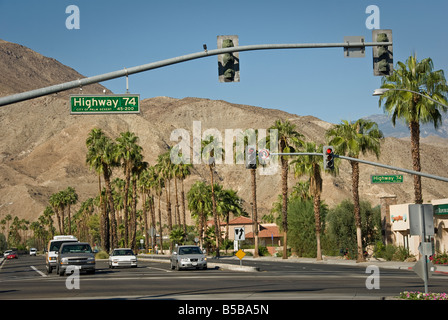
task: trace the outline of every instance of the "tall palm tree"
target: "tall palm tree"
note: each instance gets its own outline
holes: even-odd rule
[[[415,55],[409,57],[405,63],[399,61],[391,76],[382,77],[382,84],[381,88],[392,89],[384,93],[379,100],[380,108],[384,102],[383,108],[385,112],[392,116],[392,122],[394,126],[398,118],[404,120],[409,127],[411,140],[411,151],[414,171],[421,171],[420,154],[420,123],[432,123],[436,129],[442,122],[441,112],[447,112],[446,107],[442,106],[447,104],[448,87],[443,70],[434,71],[433,62],[431,58],[422,59],[419,63]],[[421,177],[414,174],[414,195],[416,204],[423,204],[421,181]],[[441,103],[441,104],[436,103],[422,96],[427,96]],[[409,90],[420,93],[419,94],[400,90]]]
[[[117,226],[115,218],[115,212],[111,184],[112,168],[118,165],[117,160],[117,148],[116,144],[99,129],[96,129],[95,133],[91,132],[86,141],[86,144],[88,149],[86,157],[86,162],[90,167],[103,174],[105,183],[106,195],[109,203],[110,217],[110,230],[111,234],[110,237],[111,241],[109,243],[109,218],[106,212],[102,218],[102,243],[106,251],[109,251],[110,247],[118,247],[117,230]],[[94,139],[90,138],[94,135]]]
[[[213,136],[209,136],[204,140],[202,142],[201,154],[205,157],[209,167],[211,179],[211,184],[212,212],[213,215],[215,232],[216,256],[218,259],[220,256],[220,229],[217,211],[216,208],[216,199],[214,181],[214,173],[216,162],[216,157],[221,157],[224,152],[219,141],[215,140]]]
[[[308,176],[310,192],[313,198],[313,203],[315,219],[315,230],[317,246],[317,260],[322,260],[321,243],[320,239],[321,233],[321,219],[320,212],[321,204],[322,182],[321,172],[323,165],[323,156],[307,155],[298,157],[290,163],[293,165],[295,176],[296,178],[304,175]],[[315,153],[319,153],[322,149],[322,145],[316,146],[316,144],[312,142],[305,142],[304,152]]]
[[[197,182],[193,184],[187,194],[188,207],[191,213],[192,217],[195,217],[197,222],[198,228],[198,233],[200,246],[203,247],[207,216],[211,209],[210,193],[206,183],[201,181],[197,181]]]
[[[156,166],[161,179],[163,179],[163,183],[165,188],[166,208],[167,213],[168,225],[169,232],[171,232],[173,228],[173,223],[171,205],[171,181],[173,177],[173,164],[170,158],[170,151],[168,151],[158,156],[157,162]]]
[[[380,146],[383,135],[375,122],[363,119],[360,119],[354,122],[343,120],[342,123],[331,128],[325,133],[329,140],[329,144],[334,146],[336,154],[345,155],[354,158],[358,158],[360,154],[373,153],[378,158],[380,154]],[[358,186],[359,184],[359,162],[355,161],[350,161],[352,172],[352,191],[354,206],[354,213],[357,232],[357,247],[358,245],[357,261],[364,261],[362,244],[361,223],[359,196]]]
[[[120,133],[120,136],[116,138],[117,144],[117,151],[116,155],[121,163],[124,172],[125,178],[124,201],[124,211],[125,233],[125,246],[129,246],[129,232],[130,230],[128,213],[129,209],[128,205],[128,201],[131,179],[132,171],[137,162],[142,161],[142,147],[137,144],[139,138],[133,133],[128,131]],[[132,235],[132,229],[131,232]]]
[[[78,194],[77,194],[75,189],[74,188],[69,186],[65,191],[64,189],[64,197],[65,203],[67,206],[68,212],[67,210],[68,216],[68,234],[71,234],[72,232],[71,221],[71,206],[77,202],[78,200]]]
[[[303,135],[296,131],[295,125],[290,123],[288,120],[276,120],[274,124],[268,130],[277,130],[278,134],[279,153],[287,153],[294,152],[303,146]],[[288,189],[288,168],[289,156],[281,156],[282,180],[282,226],[284,234],[283,247],[283,259],[287,259],[287,233],[288,229],[287,220],[287,211]],[[269,136],[268,138],[267,145],[270,145]]]
[[[251,204],[253,216],[252,218],[254,222],[254,257],[259,257],[259,249],[258,251],[259,238],[258,233],[259,235],[258,219],[257,196],[256,173],[257,171],[256,166],[250,168],[252,192],[252,199]],[[249,144],[254,143],[258,140],[258,130],[248,129],[244,132],[240,132],[243,137],[243,150],[237,150],[237,141],[233,144],[233,148],[235,151],[235,159],[237,163],[241,159],[245,160],[248,156],[247,151],[247,147],[249,147]],[[258,156],[255,160],[258,166]],[[242,139],[239,135],[236,139]],[[252,142],[250,141],[252,138]]]
[[[131,229],[131,237],[130,248],[136,248],[137,223],[137,201],[138,181],[143,174],[143,173],[148,167],[147,161],[137,160],[134,164],[132,168],[132,175],[131,179],[132,183],[132,198],[131,217],[131,221],[130,225]],[[146,211],[144,218],[146,222]],[[143,201],[143,207],[145,204]]]

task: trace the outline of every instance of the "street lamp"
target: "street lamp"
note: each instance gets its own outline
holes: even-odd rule
[[[375,96],[380,96],[385,93],[389,91],[405,91],[417,94],[430,100],[436,103],[441,105],[446,108],[448,108],[448,105],[442,104],[441,102],[437,101],[430,97],[426,95],[424,95],[418,92],[406,89],[396,89],[382,88],[378,88],[380,89],[375,89],[372,95]]]

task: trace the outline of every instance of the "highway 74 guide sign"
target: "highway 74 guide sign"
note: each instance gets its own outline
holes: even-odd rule
[[[110,114],[133,113],[140,113],[140,95],[136,94],[125,94],[121,95],[70,95],[71,114]]]

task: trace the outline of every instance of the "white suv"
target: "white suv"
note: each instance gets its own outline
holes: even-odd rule
[[[36,256],[37,254],[37,249],[35,248],[30,248],[29,255],[32,256]]]
[[[48,274],[52,272],[52,269],[56,268],[57,264],[57,262],[58,252],[62,244],[62,243],[69,242],[78,242],[77,238],[71,235],[62,235],[58,236],[54,236],[54,238],[53,239],[49,241],[46,251],[46,271]]]

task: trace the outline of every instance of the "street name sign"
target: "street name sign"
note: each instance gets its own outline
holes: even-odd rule
[[[371,183],[377,183],[381,184],[392,183],[402,183],[403,181],[403,175],[371,175]]]
[[[122,95],[70,95],[71,114],[112,114],[135,113],[140,113],[140,94],[124,94]]]

